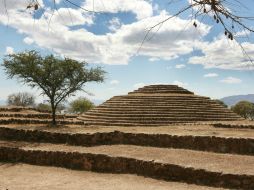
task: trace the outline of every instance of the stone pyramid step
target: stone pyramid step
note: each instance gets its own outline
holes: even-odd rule
[[[193,93],[183,88],[179,87],[176,85],[153,85],[149,86],[146,86],[142,88],[139,88],[139,89],[129,93],[129,94],[144,93],[152,93],[150,92],[157,93],[169,93],[186,94],[193,94]]]
[[[116,112],[104,112],[102,111],[98,112],[90,111],[89,114],[91,116],[100,116],[119,117],[123,116],[132,117],[169,117],[181,116],[202,116],[212,116],[225,117],[229,116],[230,117],[235,117],[235,115],[231,113],[219,113],[219,114],[216,112],[200,112],[202,111],[196,112],[171,112],[163,114],[159,113],[153,113],[141,112],[143,113],[137,112],[132,113],[128,112],[120,112],[122,113]],[[88,116],[88,113],[87,114]]]
[[[135,120],[130,120],[122,119],[122,118],[111,120],[113,119],[104,119],[106,118],[95,119],[86,117],[84,118],[80,118],[86,121],[84,123],[87,125],[93,125],[98,124],[101,126],[126,126],[124,125],[129,126],[133,125],[138,126],[165,126],[170,125],[176,123],[195,123],[197,119],[196,118],[184,119],[179,120],[175,119],[165,121],[161,120],[149,120],[145,119]],[[217,118],[213,118],[212,117],[212,121],[231,121],[236,119],[234,118],[221,118],[223,119]],[[198,121],[203,122],[207,122],[211,121],[211,119],[207,118],[205,118],[201,120]]]
[[[124,99],[126,98],[119,99],[115,99],[113,98],[105,102],[106,103],[119,103],[119,104],[123,103],[127,103],[132,104],[130,103],[137,104],[150,104],[154,103],[161,104],[159,103],[169,104],[173,104],[171,105],[178,104],[184,104],[182,105],[191,104],[195,105],[204,104],[217,105],[222,106],[216,102],[217,101],[206,99],[185,99],[174,99],[168,98],[167,100],[164,96],[164,98],[148,99],[144,97],[145,98],[139,99]]]
[[[174,123],[190,123],[204,121],[210,122],[217,121],[231,121],[242,120],[242,118],[234,113],[230,110],[224,107],[217,102],[207,97],[198,96],[191,92],[175,85],[150,85],[131,92],[127,95],[123,96],[116,96],[112,98],[81,116],[77,119],[83,120],[87,125],[91,124],[91,125],[120,126],[127,125],[125,126],[137,125],[146,126],[165,125]]]
[[[93,118],[97,118],[99,115],[100,117],[101,118],[115,119],[119,119],[136,120],[142,119],[161,120],[166,120],[164,121],[171,120],[186,120],[194,118],[196,119],[198,118],[202,119],[207,118],[227,118],[227,117],[228,116],[228,118],[236,118],[234,115],[226,115],[208,114],[193,114],[189,113],[191,114],[177,114],[179,115],[171,114],[158,115],[160,114],[153,115],[151,114],[143,115],[125,114],[119,115],[113,114],[109,115],[111,114],[104,115],[106,114],[88,114],[84,116],[80,116],[82,117]]]
[[[210,104],[196,105],[180,105],[164,104],[159,105],[153,104],[127,104],[114,104],[106,103],[101,105],[100,104],[99,108],[102,107],[131,107],[144,108],[152,107],[157,108],[187,108],[185,109],[192,108],[196,108],[196,109],[200,108],[204,108],[204,109],[208,107],[209,108],[213,108],[226,109],[218,105],[214,105],[214,106]]]
[[[176,100],[183,101],[191,101],[189,100],[198,101],[214,101],[207,97],[205,97],[192,95],[190,96],[182,96],[176,95],[174,96],[170,94],[167,96],[168,95],[159,96],[155,94],[150,94],[145,96],[141,95],[131,95],[133,96],[127,95],[119,96],[115,96],[110,100],[119,101],[123,100],[128,101],[154,101],[152,100],[161,101],[178,101]]]
[[[202,107],[202,110],[201,108],[197,109],[197,107],[189,107],[185,109],[184,107],[168,107],[170,106],[164,107],[166,106],[160,107],[149,107],[149,109],[143,109],[148,107],[133,107],[129,106],[119,107],[115,107],[113,108],[109,106],[101,106],[96,108],[95,108],[86,112],[86,114],[90,113],[99,112],[105,113],[109,112],[116,113],[114,112],[123,113],[168,113],[174,113],[182,112],[180,113],[197,112],[195,113],[201,112],[205,112],[209,113],[213,112],[222,113],[230,113],[234,115],[237,115],[233,113],[232,112],[231,110],[225,109],[216,108],[206,109]]]
[[[101,172],[135,174],[160,179],[172,181],[182,181],[193,184],[237,189],[254,189],[254,170],[250,166],[254,165],[254,156],[249,156],[226,154],[221,154],[180,149],[155,148],[151,147],[143,147],[127,145],[117,145],[89,147],[80,147],[61,144],[37,143],[31,143],[19,141],[0,141],[0,161],[5,162],[19,162],[37,165],[53,166],[62,167],[73,169]]]
[[[145,103],[131,102],[133,103],[125,102],[118,103],[112,102],[107,102],[101,105],[102,106],[114,106],[112,107],[121,106],[127,106],[144,107],[178,107],[194,107],[196,108],[209,107],[222,108],[220,109],[224,108],[220,106],[220,105],[208,103],[199,103],[198,105],[192,102],[186,103],[179,103],[175,102],[171,104],[172,103],[159,103],[157,102]]]
[[[93,109],[86,113],[94,112],[93,111],[97,112],[101,110],[102,111],[106,111],[110,112],[111,111],[115,111],[128,112],[132,110],[133,111],[145,112],[154,111],[163,113],[163,111],[169,111],[165,113],[183,112],[181,113],[188,112],[215,112],[213,111],[220,113],[220,111],[224,113],[231,113],[235,115],[237,115],[227,108],[212,106],[187,106],[189,107],[182,106],[162,105],[118,105],[113,105],[103,104]]]

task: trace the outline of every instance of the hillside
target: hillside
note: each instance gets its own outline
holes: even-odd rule
[[[234,105],[240,101],[244,101],[243,100],[247,101],[252,102],[254,103],[254,94],[249,94],[247,95],[237,95],[225,97],[221,99],[223,102],[229,106],[233,106]]]

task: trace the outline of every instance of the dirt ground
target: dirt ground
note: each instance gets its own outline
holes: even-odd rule
[[[254,171],[252,166],[254,166],[254,157],[252,156],[239,155],[229,154],[222,154],[210,152],[197,151],[181,149],[162,148],[150,147],[143,147],[131,145],[110,145],[90,147],[67,146],[65,145],[55,145],[44,143],[40,144],[35,144],[25,145],[23,148],[26,150],[32,150],[57,151],[75,152],[99,154],[103,154],[108,155],[115,157],[126,157],[149,161],[153,160],[160,163],[166,163],[178,165],[185,167],[191,167],[200,169],[204,169],[210,171],[226,173],[233,174],[243,174],[254,175]]]
[[[216,128],[211,125],[201,124],[187,124],[166,126],[156,127],[120,127],[112,126],[108,127],[102,126],[103,127],[93,126],[74,126],[76,125],[55,128],[32,124],[33,125],[0,125],[0,127],[8,127],[17,129],[40,130],[55,132],[72,133],[89,133],[108,132],[119,131],[129,133],[134,133],[157,134],[166,134],[184,136],[182,135],[201,136],[214,136],[223,137],[244,138],[254,138],[254,129],[243,129],[221,128]]]
[[[163,148],[149,147],[143,147],[132,145],[107,145],[91,147],[74,146],[61,144],[39,143],[18,142],[14,141],[0,141],[0,146],[17,147],[24,150],[56,151],[71,152],[87,153],[98,154],[103,154],[114,157],[119,157],[134,158],[139,160],[152,161],[162,163],[172,164],[177,165],[184,167],[192,167],[198,169],[204,169],[209,171],[220,172],[227,174],[238,174],[254,175],[254,171],[252,166],[254,166],[254,157],[252,156],[229,154],[224,154],[209,152],[198,151],[182,149]]]
[[[209,187],[192,185],[183,183],[169,182],[161,181],[134,175],[117,174],[104,174],[82,171],[77,171],[54,167],[36,166],[24,164],[12,164],[0,163],[0,190],[69,190],[190,190],[188,189],[195,190],[217,190],[220,188],[215,188]]]

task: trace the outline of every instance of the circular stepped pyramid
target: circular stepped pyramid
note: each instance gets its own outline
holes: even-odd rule
[[[196,95],[194,93],[187,90],[176,85],[150,85],[128,93],[128,95],[113,97],[97,107],[87,112],[77,119],[84,120],[86,125],[115,126],[157,126],[181,123],[208,122],[221,121],[233,121],[244,120],[241,117],[229,110],[210,98]]]

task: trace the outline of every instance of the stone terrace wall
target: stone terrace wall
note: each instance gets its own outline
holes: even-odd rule
[[[212,125],[217,128],[231,128],[235,129],[233,128],[238,129],[254,129],[254,123],[252,124],[226,124],[220,123],[216,123]],[[254,133],[254,130],[253,131]]]
[[[160,179],[174,181],[183,181],[196,184],[220,187],[239,189],[254,189],[254,176],[226,174],[224,174],[217,172],[212,172],[201,169],[187,168],[175,165],[158,163],[151,161],[144,161],[131,158],[115,157],[99,154],[95,154],[72,152],[59,152],[31,150],[27,151],[18,148],[2,147],[0,149],[0,161],[17,162],[21,162],[31,164],[51,166],[57,166],[74,169],[99,172],[122,173],[134,174],[151,177],[156,179]]]
[[[4,127],[0,127],[0,139],[5,140],[11,140],[24,141],[37,142],[58,143],[74,145],[87,146],[103,145],[114,144],[126,144],[143,146],[164,147],[172,148],[189,149],[206,151],[222,153],[229,153],[250,155],[254,155],[254,139],[246,138],[230,138],[210,136],[182,136],[163,134],[122,133],[118,131],[101,133],[81,134],[60,133],[35,130],[21,130]]]

